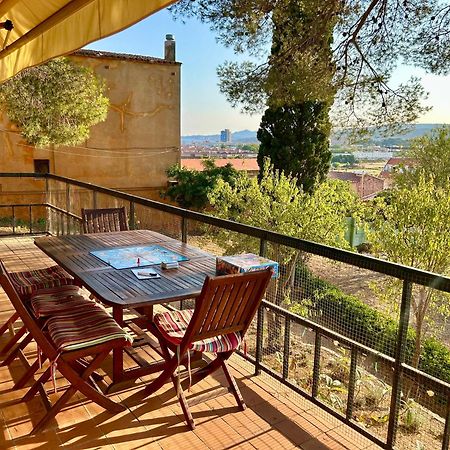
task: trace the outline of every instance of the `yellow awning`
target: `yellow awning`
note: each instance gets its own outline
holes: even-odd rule
[[[175,2],[175,0],[0,0],[0,22],[6,28],[0,29],[0,82],[11,77],[25,68],[37,65],[57,56],[68,54],[84,46],[89,43],[115,33],[124,29],[155,12]],[[10,27],[12,21],[13,29],[8,31]]]

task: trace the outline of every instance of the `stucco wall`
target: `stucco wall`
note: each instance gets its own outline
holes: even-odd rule
[[[157,59],[115,55],[85,52],[88,54],[70,56],[74,61],[90,67],[105,79],[110,100],[110,108],[106,122],[93,126],[89,140],[77,147],[62,147],[55,149],[35,149],[27,144],[4,114],[0,114],[0,172],[34,172],[34,159],[50,159],[50,172],[60,175],[153,198],[157,197],[158,191],[167,184],[166,168],[180,161],[180,64]],[[43,201],[43,183],[32,179],[24,180],[0,179],[0,203]]]

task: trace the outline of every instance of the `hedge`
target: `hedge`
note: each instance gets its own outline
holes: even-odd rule
[[[297,276],[301,276],[303,286],[307,286],[307,292],[303,292],[303,297],[309,299],[305,303],[309,312],[308,316],[314,320],[360,343],[393,357],[395,356],[398,323],[387,315],[369,306],[355,296],[346,294],[335,286],[313,275],[303,267],[297,270]],[[430,337],[423,340],[419,368],[429,374],[446,382],[450,382],[450,350],[443,344],[434,338]],[[413,354],[416,331],[410,326],[407,333],[406,356],[406,362],[410,362]]]

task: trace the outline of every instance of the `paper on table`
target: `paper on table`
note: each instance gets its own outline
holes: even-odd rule
[[[155,271],[155,270],[147,268],[140,268],[136,269],[131,269],[134,275],[139,279],[156,279],[160,278],[160,274]]]

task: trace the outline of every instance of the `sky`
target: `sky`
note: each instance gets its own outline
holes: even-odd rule
[[[217,66],[227,60],[238,60],[232,49],[226,48],[216,42],[215,36],[208,26],[192,18],[184,24],[179,20],[175,21],[167,10],[162,10],[122,32],[91,44],[87,48],[91,49],[151,56],[164,58],[164,42],[166,34],[173,34],[176,41],[176,60],[182,63],[181,74],[181,135],[206,134],[218,134],[223,128],[228,128],[233,132],[246,129],[257,131],[261,115],[245,115],[231,107],[219,90],[216,70]],[[411,75],[420,76],[426,91],[430,93],[426,104],[434,108],[421,118],[417,122],[424,123],[450,123],[450,77],[428,75],[419,69],[408,67],[402,67],[393,75],[396,82],[406,81]]]

